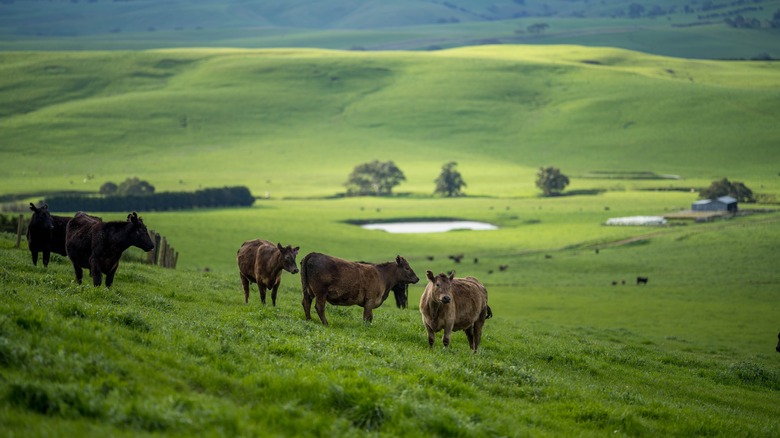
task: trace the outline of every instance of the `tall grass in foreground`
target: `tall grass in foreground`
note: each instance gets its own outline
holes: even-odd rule
[[[58,257],[47,270],[33,267],[26,251],[12,249],[12,239],[0,240],[0,425],[7,436],[137,435],[141,434],[249,436],[359,436],[371,434],[402,436],[657,436],[684,435],[771,436],[780,434],[777,401],[780,373],[765,362],[731,353],[707,355],[664,348],[640,333],[620,329],[570,328],[528,323],[502,312],[487,322],[480,353],[471,354],[464,335],[456,332],[451,349],[428,348],[418,311],[397,309],[389,302],[376,311],[373,324],[362,323],[360,308],[329,308],[331,327],[303,319],[296,276],[284,277],[278,307],[262,307],[255,292],[245,306],[234,274],[173,271],[129,263],[121,265],[113,289],[74,285],[70,265]]]

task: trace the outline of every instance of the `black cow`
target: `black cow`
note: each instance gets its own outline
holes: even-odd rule
[[[637,277],[636,283],[637,285],[644,284],[646,285],[648,282],[648,277]]]
[[[73,265],[77,282],[81,285],[83,273],[82,268],[89,269],[95,287],[100,286],[102,279],[102,274],[106,274],[105,286],[111,287],[122,253],[131,246],[136,246],[147,252],[153,249],[154,245],[142,220],[135,212],[129,214],[126,221],[104,222],[99,218],[80,212],[67,224],[67,241],[66,245],[67,253]]]
[[[46,204],[40,207],[36,207],[33,203],[30,203],[30,208],[33,212],[27,231],[26,236],[28,243],[28,247],[31,253],[33,265],[37,266],[38,256],[39,251],[43,253],[42,261],[45,268],[47,267],[50,259],[50,253],[53,252],[65,256],[66,254],[65,241],[66,227],[70,218],[61,216],[51,215]]]

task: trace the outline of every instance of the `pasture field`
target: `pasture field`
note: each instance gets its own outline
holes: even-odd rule
[[[0,196],[9,206],[63,191],[96,192],[102,183],[137,176],[166,191],[246,184],[259,199],[252,208],[177,212],[140,212],[149,228],[162,233],[181,254],[176,272],[123,261],[111,290],[75,286],[68,260],[56,256],[48,270],[33,267],[26,251],[13,249],[9,235],[0,240],[0,427],[10,435],[218,435],[557,436],[778,435],[777,303],[780,218],[774,205],[759,205],[765,212],[704,224],[678,224],[662,228],[602,226],[609,217],[662,214],[690,207],[696,189],[724,176],[744,183],[760,195],[780,196],[777,109],[780,69],[776,63],[678,60],[613,49],[574,47],[485,46],[426,53],[366,53],[319,50],[192,49],[133,52],[0,52],[0,163]],[[424,284],[410,287],[410,309],[398,310],[390,301],[376,311],[373,324],[362,324],[359,308],[328,308],[330,328],[302,319],[299,277],[284,273],[277,308],[261,307],[256,291],[244,306],[234,257],[241,241],[260,237],[340,257],[381,262],[403,254],[422,279],[426,270],[476,276],[486,283],[495,317],[487,322],[481,352],[472,356],[462,333],[455,334],[451,349],[429,348],[416,306]],[[390,198],[339,198],[352,167],[374,159],[395,161],[408,178]],[[454,217],[495,223],[499,231],[398,235],[360,229],[354,222]],[[465,198],[443,199],[430,196],[442,164],[454,160],[467,183]],[[566,196],[541,198],[533,184],[537,168],[554,164],[572,179]],[[127,215],[92,212],[110,221]],[[455,265],[447,256],[463,253],[463,262]],[[636,276],[648,276],[648,285],[635,286]]]
[[[103,182],[137,176],[150,181],[159,190],[186,190],[225,185],[247,185],[256,196],[276,198],[329,197],[344,191],[343,183],[355,165],[375,159],[395,161],[408,178],[395,192],[429,195],[442,164],[457,160],[471,196],[535,197],[534,174],[541,165],[555,165],[572,178],[598,171],[648,171],[678,179],[621,181],[591,179],[573,182],[571,189],[697,188],[723,176],[742,181],[758,192],[780,192],[776,142],[778,133],[776,89],[780,88],[780,64],[768,62],[723,62],[680,60],[612,49],[594,49],[572,46],[486,46],[429,53],[394,52],[372,53],[286,49],[270,50],[204,49],[127,52],[70,52],[0,53],[0,133],[3,139],[0,160],[12,164],[0,177],[0,195],[27,194],[32,197],[59,190],[96,192]]]
[[[74,285],[69,262],[56,256],[47,270],[31,266],[28,251],[14,249],[11,235],[0,240],[0,295],[0,422],[6,436],[243,435],[286,436],[541,436],[778,435],[776,396],[780,383],[774,349],[776,326],[767,301],[775,299],[778,276],[765,270],[771,243],[760,244],[758,236],[777,237],[776,229],[763,220],[650,239],[648,243],[602,249],[599,255],[575,249],[555,253],[552,259],[525,257],[525,266],[507,272],[517,284],[487,278],[493,320],[488,320],[480,352],[472,355],[462,332],[455,333],[450,349],[429,348],[412,292],[410,310],[395,309],[392,298],[375,312],[374,323],[363,324],[360,309],[327,307],[331,327],[303,319],[298,278],[285,273],[277,307],[261,307],[256,291],[245,306],[236,273],[171,270],[123,262],[112,290]],[[699,253],[690,249],[694,242],[715,259],[734,257],[727,247],[746,239],[755,251],[741,260],[742,275],[722,275],[695,261]],[[647,286],[612,286],[592,283],[638,267],[654,266]],[[682,265],[702,269],[714,285],[682,272]]]

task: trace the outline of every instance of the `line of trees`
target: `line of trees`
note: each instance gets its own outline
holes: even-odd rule
[[[375,160],[370,162],[357,165],[353,170],[344,184],[347,189],[347,196],[390,196],[394,187],[407,179],[399,167],[392,161],[382,162]],[[438,178],[434,181],[436,186],[433,194],[448,197],[463,196],[462,189],[466,184],[462,176],[456,169],[457,162],[449,162],[444,165]]]
[[[238,207],[250,206],[254,203],[255,199],[248,188],[244,186],[232,186],[234,187],[212,188],[204,189],[193,192],[165,192],[142,195],[120,195],[100,197],[78,196],[58,196],[45,198],[42,202],[47,203],[51,210],[64,211],[86,211],[121,212],[133,210],[140,211],[159,211],[184,210],[197,208]]]

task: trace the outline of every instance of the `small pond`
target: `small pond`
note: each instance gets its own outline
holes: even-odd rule
[[[417,221],[415,222],[394,222],[366,224],[360,226],[363,228],[373,230],[382,230],[391,233],[438,233],[456,230],[474,230],[478,231],[485,230],[495,230],[499,227],[488,223],[472,221]]]

